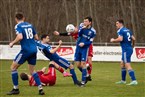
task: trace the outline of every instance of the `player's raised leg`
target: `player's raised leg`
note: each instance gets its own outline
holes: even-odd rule
[[[62,73],[64,77],[69,77],[73,75],[69,73],[64,70],[63,68],[53,61],[52,60],[49,64],[55,65],[54,66],[58,71]]]

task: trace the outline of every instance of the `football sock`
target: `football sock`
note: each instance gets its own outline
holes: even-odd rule
[[[18,89],[18,86],[13,86],[14,89]]]
[[[63,68],[59,67],[57,70],[62,73],[64,72]]]
[[[13,84],[14,85],[14,89],[17,89],[18,87],[18,74],[17,70],[15,70],[11,72]]]
[[[82,81],[86,81],[87,71],[86,67],[85,69],[84,67],[82,70]]]
[[[136,80],[135,75],[133,70],[128,70],[128,72],[132,80],[132,81]]]
[[[72,77],[74,84],[78,82],[76,74],[74,70],[75,69],[70,69],[70,73],[72,74]]]
[[[92,64],[89,64],[88,74],[90,75],[92,71]]]
[[[40,86],[39,84],[38,89],[39,90],[43,89],[41,84]]]
[[[121,71],[122,80],[125,81],[126,81],[126,68],[122,68]]]
[[[32,75],[35,81],[38,86],[38,88],[41,84],[41,83],[38,75],[35,71]]]

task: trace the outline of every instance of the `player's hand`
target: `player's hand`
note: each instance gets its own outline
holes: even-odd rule
[[[54,31],[53,34],[55,35],[59,35],[59,32],[58,31]]]
[[[90,27],[90,25],[89,25],[83,25],[83,27],[81,28],[86,29]]]
[[[75,27],[75,31],[72,33],[78,33],[78,29],[79,28]]]
[[[88,27],[84,25],[82,28],[83,29],[87,28]]]
[[[9,47],[12,48],[13,47],[13,43],[11,43],[13,42],[9,43]]]
[[[59,45],[63,44],[62,43],[62,40],[59,40]]]
[[[82,47],[84,46],[84,43],[80,43],[79,46]]]
[[[114,42],[114,38],[112,38],[111,37],[110,42]]]

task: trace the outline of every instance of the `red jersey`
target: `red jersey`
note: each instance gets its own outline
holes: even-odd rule
[[[39,77],[42,84],[43,85],[48,86],[46,85],[53,86],[55,84],[56,80],[56,72],[54,68],[50,67],[48,70],[48,73],[46,74],[43,73],[45,72],[39,71],[37,72]],[[29,85],[32,86],[37,86],[37,85],[33,77],[31,77],[29,81]]]
[[[70,33],[70,37],[71,35],[76,41],[78,37],[78,33]]]

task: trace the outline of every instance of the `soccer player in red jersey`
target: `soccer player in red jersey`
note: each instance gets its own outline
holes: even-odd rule
[[[45,67],[42,68],[42,70],[38,71],[37,72],[40,79],[41,83],[43,86],[47,86],[47,85],[51,86],[55,85],[56,81],[56,73],[55,68],[53,64],[50,64],[48,70],[48,71],[46,74],[45,72],[47,68]],[[22,80],[27,81],[25,80],[29,81],[29,85],[32,86],[37,86],[37,85],[33,77],[32,76],[25,73],[21,73],[20,76]]]

